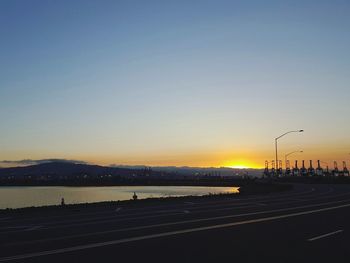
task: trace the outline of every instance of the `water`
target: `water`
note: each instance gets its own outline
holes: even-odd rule
[[[66,204],[87,203],[106,201],[128,200],[131,199],[134,192],[136,193],[139,199],[154,197],[183,196],[190,195],[206,195],[210,193],[214,194],[225,193],[238,193],[238,187],[210,187],[188,186],[123,186],[101,187],[51,187],[0,187],[0,209],[9,208],[16,208],[36,206],[55,205],[60,204],[62,196],[64,198]]]

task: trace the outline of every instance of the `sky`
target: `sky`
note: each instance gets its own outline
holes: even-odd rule
[[[264,161],[274,159],[274,139],[286,131],[304,129],[305,133],[293,133],[279,139],[279,155],[282,159],[287,152],[301,150],[305,152],[292,155],[290,159],[320,159],[326,162],[350,160],[350,124],[349,120],[350,80],[350,3],[346,1],[228,1],[218,0],[106,1],[65,1],[1,0],[0,8],[0,160],[44,159],[53,158],[72,159],[101,164],[200,166],[263,167]]]

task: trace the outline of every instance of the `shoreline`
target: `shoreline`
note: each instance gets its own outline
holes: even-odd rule
[[[241,186],[231,185],[228,187],[239,187],[239,193],[229,193],[209,194],[197,196],[198,195],[177,196],[155,197],[133,200],[102,201],[102,202],[83,203],[59,205],[36,206],[17,208],[4,208],[0,209],[0,215],[15,213],[58,212],[76,212],[85,209],[94,209],[115,208],[136,207],[148,205],[166,204],[170,204],[178,202],[189,202],[201,199],[208,199],[213,200],[229,198],[236,198],[243,195],[268,194],[276,192],[287,191],[293,188],[292,184],[261,183],[254,183]],[[204,185],[196,185],[200,187]],[[214,187],[216,186],[210,185]]]

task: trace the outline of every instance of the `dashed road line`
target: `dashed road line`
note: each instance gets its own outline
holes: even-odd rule
[[[345,230],[339,230],[332,232],[318,236],[308,239],[309,242],[315,241],[323,238],[328,237],[342,232]]]

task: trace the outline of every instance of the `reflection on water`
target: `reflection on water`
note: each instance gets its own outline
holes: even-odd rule
[[[223,193],[238,193],[238,187],[210,187],[188,186],[114,186],[112,187],[0,187],[0,209],[7,208],[14,208],[34,206],[53,205],[60,204],[61,199],[63,196],[66,204],[79,203],[87,203],[105,201],[130,200],[135,191],[139,199],[154,197],[181,196],[192,195],[205,195],[210,193],[214,194]]]

